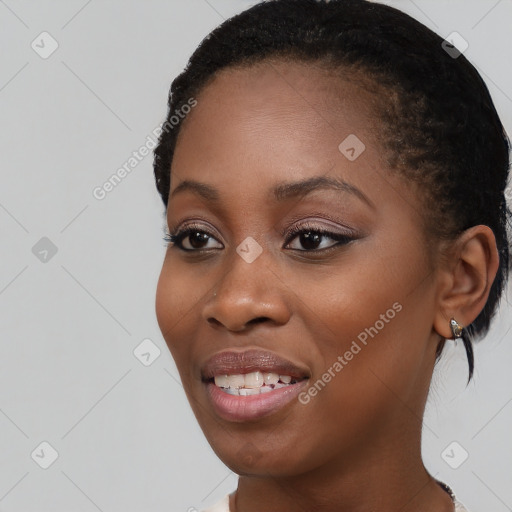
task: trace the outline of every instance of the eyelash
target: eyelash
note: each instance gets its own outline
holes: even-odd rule
[[[316,253],[326,253],[340,246],[347,244],[356,239],[352,235],[337,233],[305,223],[304,224],[292,227],[287,233],[282,233],[287,235],[285,245],[287,245],[299,235],[303,233],[311,233],[318,234],[338,242],[328,247],[321,249],[291,249],[299,252]],[[213,249],[185,249],[182,245],[183,240],[188,236],[197,232],[208,235],[208,237],[215,238],[212,234],[198,226],[191,225],[173,233],[165,233],[164,240],[168,247],[172,244],[180,250],[189,253],[203,253]]]

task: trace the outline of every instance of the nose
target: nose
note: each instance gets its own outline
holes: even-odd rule
[[[273,325],[282,325],[288,322],[291,315],[289,305],[290,289],[270,266],[266,263],[265,256],[261,255],[252,263],[248,263],[235,252],[223,270],[222,276],[213,288],[210,299],[205,302],[202,313],[203,318],[214,327],[226,329],[230,331],[243,331],[256,324],[266,322]]]

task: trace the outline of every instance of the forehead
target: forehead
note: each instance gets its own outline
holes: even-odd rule
[[[197,96],[197,105],[183,122],[176,146],[172,166],[171,193],[184,179],[207,182],[234,192],[268,192],[271,183],[309,178],[313,176],[328,175],[344,178],[357,186],[364,178],[363,167],[368,170],[380,165],[381,152],[376,142],[377,122],[372,113],[373,95],[353,81],[344,79],[343,75],[314,64],[277,61],[267,61],[246,67],[222,70]],[[358,141],[365,151],[354,161],[350,161],[340,150],[340,146],[346,139]]]
[[[259,127],[268,129],[270,123],[278,124],[280,128],[299,128],[299,126],[290,126],[290,122],[305,121],[299,125],[302,130],[310,127],[312,131],[319,128],[339,131],[343,129],[362,130],[372,128],[374,123],[373,106],[377,100],[375,93],[370,93],[364,85],[370,79],[364,80],[360,72],[333,70],[313,62],[290,62],[279,60],[270,60],[243,67],[227,68],[219,72],[199,93],[198,105],[189,117],[198,118],[204,126],[219,125],[216,120],[229,118],[238,123],[236,128],[241,129],[245,123],[253,130]],[[185,121],[182,128],[182,133],[186,130],[189,123]],[[230,125],[221,127],[224,132]]]

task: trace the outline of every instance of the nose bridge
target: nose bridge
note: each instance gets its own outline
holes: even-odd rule
[[[269,269],[273,264],[271,250],[263,227],[256,223],[251,223],[251,218],[256,216],[246,208],[246,215],[236,223],[235,235],[229,247],[223,269],[222,278],[217,287],[217,294],[225,288],[232,293],[236,292],[232,285],[245,287],[248,293],[249,287],[253,292],[257,292],[258,286],[262,279],[267,280],[272,273]]]
[[[226,261],[220,278],[213,287],[212,296],[206,303],[203,313],[204,319],[211,323],[221,324],[231,330],[241,330],[250,322],[256,319],[260,321],[264,318],[277,323],[285,323],[289,317],[288,305],[279,280],[271,269],[273,255],[267,251],[252,237],[248,237],[239,244]]]
[[[243,294],[256,293],[264,289],[264,281],[268,280],[271,273],[268,267],[271,263],[268,252],[252,237],[246,237],[233,251],[226,265],[224,276],[219,286],[223,288],[222,292],[228,292],[235,293],[239,292]]]

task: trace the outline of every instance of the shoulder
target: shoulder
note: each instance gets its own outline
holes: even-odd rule
[[[219,501],[212,506],[208,508],[201,511],[202,512],[229,512],[229,493]],[[455,512],[469,512],[469,510],[460,502],[457,499],[455,502]]]
[[[200,512],[229,512],[229,494],[228,494],[219,501],[212,506]],[[465,512],[464,508],[461,512]]]
[[[457,500],[455,500],[455,512],[469,512],[469,511],[462,503]]]

